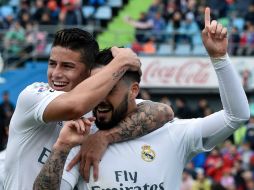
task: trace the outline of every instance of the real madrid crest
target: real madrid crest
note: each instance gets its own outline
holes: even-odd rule
[[[142,146],[141,156],[144,161],[150,162],[154,160],[155,158],[155,154],[154,150],[151,149],[151,146],[147,145],[143,145],[145,146]]]

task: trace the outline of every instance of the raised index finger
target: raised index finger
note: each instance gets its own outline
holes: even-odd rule
[[[208,7],[206,7],[205,12],[205,27],[210,27],[210,8]]]

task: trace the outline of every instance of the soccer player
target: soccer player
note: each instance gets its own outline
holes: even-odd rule
[[[7,146],[4,189],[9,190],[28,190],[32,189],[33,183],[41,168],[46,161],[59,134],[65,120],[78,119],[88,112],[104,98],[111,90],[117,82],[127,70],[139,71],[141,65],[137,55],[129,49],[112,48],[114,59],[99,73],[89,78],[91,69],[99,50],[98,44],[92,36],[88,32],[78,29],[65,29],[56,33],[48,63],[48,83],[34,83],[25,88],[19,95],[15,111],[10,124],[9,142]],[[159,127],[168,120],[169,113],[154,113],[164,115],[165,121],[159,120],[147,108],[161,106],[168,110],[168,108],[161,104],[156,104],[149,102],[144,102],[135,114],[137,119],[131,117],[128,121],[128,126],[121,124],[123,129],[137,130],[134,127],[138,121],[144,130],[131,133],[126,136],[121,136],[122,130],[101,132],[97,133],[98,143],[103,142],[105,146],[118,140],[124,140],[128,138],[132,138],[136,135],[149,132],[151,126],[146,125],[146,122],[154,122],[153,128]],[[141,114],[152,116],[147,118],[138,116]],[[96,168],[97,161],[95,162],[89,162]],[[100,152],[98,147],[95,152]]]
[[[208,151],[231,135],[234,131],[240,127],[241,123],[247,121],[250,116],[250,112],[246,96],[237,72],[231,64],[227,52],[227,29],[215,21],[210,22],[210,9],[206,7],[205,14],[205,28],[202,32],[203,43],[210,57],[219,81],[219,87],[223,109],[207,117],[194,119],[176,119],[166,124],[161,128],[149,134],[139,138],[125,142],[110,145],[102,159],[100,165],[100,172],[98,181],[92,179],[87,183],[80,179],[77,167],[75,167],[69,172],[64,171],[61,187],[62,190],[72,189],[78,183],[78,190],[121,190],[131,189],[146,190],[157,189],[178,190],[181,182],[181,177],[185,164],[189,162],[198,152]],[[126,72],[125,74],[110,93],[93,111],[96,118],[97,127],[101,130],[107,129],[113,123],[117,122],[117,117],[113,110],[121,110],[122,114],[127,115],[136,109],[135,97],[139,88],[138,83],[139,81],[137,72]],[[75,130],[75,122],[68,122],[64,127],[55,145],[50,157],[37,178],[34,185],[34,189],[58,189],[60,185],[61,176],[66,158],[71,148],[77,145],[81,138],[89,138],[89,136]],[[68,156],[72,157],[73,152],[78,151],[79,147],[75,147]],[[86,125],[82,123],[83,129]]]

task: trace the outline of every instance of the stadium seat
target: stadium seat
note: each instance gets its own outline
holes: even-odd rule
[[[111,7],[118,7],[119,8],[123,6],[123,4],[122,0],[108,0],[108,3],[107,4]]]
[[[3,5],[5,6],[1,6],[0,9],[0,16],[5,17],[10,15],[14,15],[14,12],[12,7],[8,5]]]
[[[244,19],[239,17],[240,18],[238,18],[233,19],[232,23],[233,21],[232,25],[235,27],[237,27],[240,32],[243,30],[245,23]]]
[[[179,44],[175,50],[174,54],[177,55],[190,55],[190,51],[191,53],[190,49],[190,45],[188,44]]]
[[[172,47],[168,44],[160,44],[158,48],[157,53],[159,55],[167,55],[172,54]]]
[[[197,56],[203,55],[207,55],[207,53],[205,47],[204,48],[203,44],[199,44],[201,45],[194,45],[193,52],[192,50],[192,55],[199,55]]]
[[[82,8],[82,12],[85,18],[89,18],[92,17],[95,12],[95,8],[92,6],[83,6]]]
[[[104,20],[108,20],[112,18],[112,11],[110,7],[108,6],[100,6],[95,13],[94,18],[97,19]]]

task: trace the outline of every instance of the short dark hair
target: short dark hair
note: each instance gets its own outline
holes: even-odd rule
[[[58,31],[55,36],[53,42],[52,47],[59,46],[67,48],[73,51],[79,51],[81,55],[81,60],[86,66],[90,71],[95,63],[96,54],[97,55],[99,51],[99,46],[97,42],[92,35],[88,32],[84,30],[77,28],[69,28],[67,29],[63,29]]]
[[[106,48],[106,49],[101,50],[98,54],[96,58],[96,65],[95,63],[94,68],[96,68],[107,65],[108,64],[113,60],[113,56],[110,48]],[[137,71],[128,71],[130,70],[126,71],[122,78],[122,80],[123,80],[129,84],[131,82],[136,82],[140,83],[141,77],[140,73]]]

